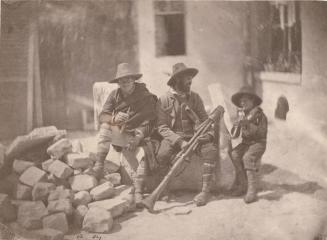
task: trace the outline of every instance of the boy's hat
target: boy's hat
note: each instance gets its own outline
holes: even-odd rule
[[[137,80],[142,77],[142,74],[138,73],[136,73],[128,63],[121,63],[117,66],[117,70],[115,78],[108,81],[110,83],[118,83],[119,80],[125,77],[131,77],[135,79],[133,80]]]
[[[247,95],[245,96],[250,96],[254,101],[254,105],[257,106],[261,104],[262,103],[262,99],[256,94],[251,86],[245,85],[247,86],[243,86],[238,92],[233,95],[231,99],[234,104],[238,107],[242,107],[240,105],[240,100],[242,96]]]
[[[175,80],[178,76],[180,76],[184,74],[188,74],[192,76],[192,79],[198,72],[199,71],[195,68],[189,68],[183,63],[177,63],[173,65],[172,70],[172,74],[170,78],[167,83],[167,85],[172,86],[174,84]]]

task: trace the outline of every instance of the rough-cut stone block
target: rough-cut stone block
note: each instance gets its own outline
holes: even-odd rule
[[[73,200],[74,196],[72,190],[68,189],[63,186],[58,186],[55,190],[51,191],[48,197],[48,201],[52,201],[62,199],[68,199]]]
[[[88,175],[77,175],[70,178],[69,181],[72,190],[77,192],[86,190],[87,191],[97,186],[97,181],[95,177]]]
[[[17,184],[16,188],[15,199],[20,200],[31,200],[32,198],[32,187],[25,185],[21,184]]]
[[[112,148],[111,147],[104,163],[104,167],[105,173],[106,174],[114,173],[118,171],[121,165],[121,154],[122,153],[118,152]]]
[[[16,187],[19,183],[19,176],[15,173],[11,173],[11,174],[6,176],[4,179],[0,180],[0,193],[8,194],[11,197],[15,196],[15,193]]]
[[[45,171],[49,172],[49,168],[51,164],[56,160],[53,159],[50,159],[46,160],[46,161],[42,163],[42,169]]]
[[[110,213],[101,208],[94,207],[89,209],[84,218],[83,223],[83,230],[88,231],[86,232],[101,233],[109,233],[113,226],[113,219]]]
[[[70,185],[67,179],[61,179],[50,173],[50,174],[47,175],[47,181],[52,183],[56,185],[57,186],[62,186],[66,188],[70,188]]]
[[[56,186],[52,183],[42,182],[38,182],[40,183],[35,184],[32,191],[32,197],[33,201],[35,201],[39,200],[43,201],[47,200],[50,192],[56,188]]]
[[[115,187],[115,192],[117,197],[121,197],[122,198],[127,197],[128,194],[132,191],[133,187],[131,186],[124,185],[120,185],[120,186]]]
[[[115,186],[120,185],[121,183],[121,175],[118,173],[113,173],[109,174],[103,177],[110,182]]]
[[[64,234],[60,231],[54,229],[48,228],[43,229],[34,231],[32,232],[34,233],[38,240],[63,240],[64,238]]]
[[[19,154],[20,155],[33,148],[46,144],[51,141],[58,132],[57,128],[53,126],[48,126],[50,127],[43,127],[34,129],[34,130],[27,135],[17,137],[10,145],[6,151],[6,155],[8,159],[16,158]]]
[[[72,140],[72,152],[75,153],[82,153],[83,151],[83,146],[82,144],[79,140],[75,139],[77,140]]]
[[[57,142],[62,139],[66,138],[67,134],[67,131],[65,130],[59,130],[55,137],[53,138],[52,143],[53,144]]]
[[[74,175],[79,175],[83,173],[83,170],[81,169],[74,169]]]
[[[130,203],[126,200],[120,197],[114,197],[116,198],[99,201],[96,201],[88,204],[89,209],[90,208],[97,207],[105,209],[110,212],[113,218],[120,216],[126,211],[129,209],[130,205]]]
[[[68,165],[64,163],[59,160],[55,160],[49,167],[49,172],[56,176],[57,177],[61,179],[65,179],[69,177],[73,174],[73,169],[68,166]]]
[[[72,152],[72,145],[71,141],[66,138],[63,138],[52,145],[47,149],[47,153],[53,158],[55,159],[59,159],[65,155],[66,154]]]
[[[50,201],[48,204],[48,211],[51,213],[64,212],[67,216],[72,215],[73,211],[73,209],[72,205],[71,200],[67,199],[58,199],[60,200]]]
[[[14,172],[18,173],[16,174],[21,174],[27,169],[30,167],[35,165],[35,163],[27,161],[15,159],[13,163],[13,168]]]
[[[89,192],[85,191],[80,191],[82,192],[78,192],[74,195],[74,199],[73,202],[74,206],[85,205],[86,205],[92,201],[92,198]]]
[[[13,221],[15,220],[17,216],[16,214],[16,210],[14,206],[11,202],[8,195],[6,194],[0,194],[0,215],[3,219],[5,221]]]
[[[24,172],[20,177],[19,180],[23,183],[29,186],[33,186],[32,187],[37,183],[42,181],[45,180],[46,176],[46,172],[36,167],[32,166],[25,171]]]
[[[84,205],[81,205],[79,206],[74,210],[73,215],[73,222],[76,227],[81,228],[83,223],[84,218],[88,210],[88,207]]]
[[[94,188],[90,191],[90,193],[92,197],[92,199],[96,200],[96,201],[113,197],[115,195],[115,191],[114,186],[113,184],[109,182],[106,182]]]
[[[61,212],[62,213],[57,213],[43,218],[42,222],[43,224],[43,228],[49,228],[54,229],[60,231],[64,234],[66,234],[68,231],[68,224],[67,219],[65,213]]]
[[[70,153],[64,156],[67,164],[73,168],[76,169],[84,169],[88,168],[93,165],[93,163],[92,156],[89,154],[91,153]]]
[[[48,211],[43,202],[39,201],[35,202],[27,202],[20,205],[19,204],[17,222],[23,227],[27,229],[37,229],[42,227],[42,218],[47,215],[48,215]]]

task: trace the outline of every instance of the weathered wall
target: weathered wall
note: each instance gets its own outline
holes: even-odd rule
[[[5,139],[16,135],[23,134],[26,130],[26,124],[27,114],[26,110],[27,106],[27,93],[28,56],[29,22],[33,8],[31,2],[18,2],[10,4],[2,3],[1,8],[1,30],[0,53],[0,139]]]
[[[293,85],[284,83],[262,82],[263,92],[263,106],[269,116],[273,117],[275,106],[279,95],[284,94],[289,99],[290,107],[290,111],[289,115],[295,122],[299,128],[309,128],[313,134],[323,130],[327,133],[326,121],[327,109],[325,106],[327,102],[327,64],[326,60],[327,52],[327,47],[326,43],[327,35],[327,2],[300,2],[300,8],[302,31],[302,74],[301,83]]]
[[[155,57],[155,37],[153,3],[151,0],[138,1],[138,11],[139,41],[140,69],[144,75],[143,80],[153,92],[159,95],[163,94],[168,88],[166,84],[168,77],[167,73],[171,73],[173,64],[179,62],[185,62],[185,64],[199,69],[199,74],[194,78],[193,85],[194,89],[201,94],[207,106],[212,104],[209,96],[208,85],[212,83],[221,83],[226,100],[230,103],[230,95],[242,85],[243,69],[242,69],[245,51],[244,48],[244,30],[246,14],[246,3],[242,2],[187,1],[185,1],[186,11],[185,21],[186,29],[186,55],[182,56],[175,56]]]
[[[134,24],[136,16],[133,1],[103,0],[94,1],[90,0],[80,1],[50,1],[42,1],[40,15],[40,46],[41,78],[43,89],[43,101],[44,121],[46,125],[53,124],[63,128],[74,129],[82,127],[81,116],[81,109],[93,109],[92,86],[94,82],[106,81],[114,76],[117,64],[124,61],[137,65],[138,60],[137,35]]]

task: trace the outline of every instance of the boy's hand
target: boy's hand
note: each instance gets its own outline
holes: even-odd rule
[[[131,151],[135,151],[136,149],[139,145],[142,139],[141,137],[137,136],[134,137],[134,138],[130,140],[127,146],[127,150]]]

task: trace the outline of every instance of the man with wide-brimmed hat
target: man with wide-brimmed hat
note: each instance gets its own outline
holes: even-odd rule
[[[266,149],[267,127],[267,118],[259,106],[262,102],[262,100],[254,91],[252,87],[248,86],[244,86],[236,93],[231,98],[232,102],[238,107],[240,115],[238,120],[235,122],[231,131],[235,138],[242,132],[242,142],[233,149],[231,153],[231,158],[235,168],[236,176],[232,188],[232,194],[236,196],[245,195],[243,200],[247,203],[251,203],[257,200],[258,178],[257,174],[260,167],[260,160]]]
[[[133,152],[139,146],[141,146],[144,138],[150,135],[155,123],[156,115],[157,97],[153,94],[149,92],[144,83],[134,82],[141,78],[142,74],[138,73],[132,69],[131,65],[127,63],[118,64],[116,78],[109,80],[109,83],[117,83],[119,87],[110,93],[99,116],[100,128],[98,139],[97,152],[97,160],[94,167],[88,172],[99,178],[103,177],[104,163],[105,159],[109,151],[110,145],[114,146],[116,150],[120,151],[126,149]],[[139,163],[135,180],[133,178],[135,194],[135,200],[137,204],[141,202],[142,198],[142,192],[146,170],[143,158]]]
[[[184,63],[176,63],[173,67],[171,76],[167,83],[170,88],[159,100],[160,104],[158,116],[158,132],[163,138],[158,152],[157,159],[160,166],[159,175],[163,178],[167,173],[172,159],[187,143],[191,138],[195,132],[195,127],[208,118],[202,99],[199,95],[191,90],[192,78],[198,73],[198,69],[186,67]],[[218,150],[217,141],[214,141],[215,137],[214,130],[211,130],[207,133],[199,138],[200,147],[199,152],[204,163],[203,165],[202,190],[199,194],[195,196],[194,201],[197,206],[206,205],[210,198],[210,186],[212,181],[215,164],[218,158]]]

